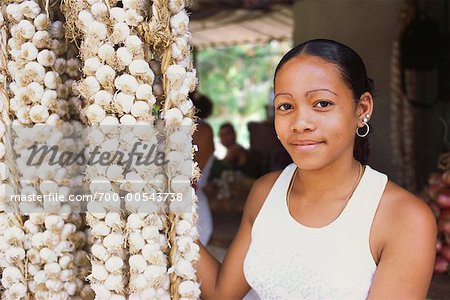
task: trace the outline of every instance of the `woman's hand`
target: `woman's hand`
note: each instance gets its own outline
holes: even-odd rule
[[[206,300],[209,299],[217,300],[224,299],[228,300],[233,299],[242,299],[250,289],[243,272],[243,264],[248,249],[250,245],[252,225],[269,192],[281,172],[273,172],[262,177],[256,181],[251,190],[247,199],[239,229],[232,243],[229,248],[222,264],[221,264],[206,250],[204,246],[200,245],[200,260],[196,263],[197,275],[200,283],[201,293],[201,298]]]

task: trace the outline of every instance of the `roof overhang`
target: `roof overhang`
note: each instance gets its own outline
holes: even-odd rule
[[[226,8],[218,10],[214,14],[198,19],[192,18],[190,25],[190,29],[192,36],[192,45],[198,49],[212,47],[219,47],[230,46],[240,44],[249,44],[266,43],[275,40],[290,40],[293,36],[294,24],[292,4],[285,3],[271,5],[263,9],[252,9],[238,8],[232,9]]]

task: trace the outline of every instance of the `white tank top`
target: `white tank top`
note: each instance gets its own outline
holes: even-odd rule
[[[369,291],[376,266],[370,250],[369,238],[372,222],[387,181],[387,176],[367,166],[359,183],[343,212],[330,224],[320,228],[307,227],[296,221],[289,212],[286,200],[286,195],[296,167],[294,163],[284,169],[272,188],[254,222],[251,234],[251,242],[244,261],[244,272],[246,280],[262,299],[366,299]]]

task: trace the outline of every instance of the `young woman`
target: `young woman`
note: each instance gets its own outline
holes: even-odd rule
[[[254,184],[247,201],[240,228],[221,265],[202,247],[197,269],[202,291],[202,299],[241,299],[251,287],[263,299],[424,299],[432,274],[435,256],[436,230],[435,219],[429,208],[419,199],[387,179],[385,175],[364,164],[364,137],[369,131],[369,122],[373,112],[373,94],[371,81],[367,76],[366,67],[358,54],[345,45],[329,40],[312,40],[298,45],[284,56],[275,71],[274,87],[275,126],[279,139],[295,162],[281,172],[266,174]]]

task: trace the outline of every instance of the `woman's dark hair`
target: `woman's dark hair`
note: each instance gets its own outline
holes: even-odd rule
[[[332,40],[322,39],[314,39],[300,44],[295,47],[285,54],[277,66],[275,72],[275,78],[279,70],[289,61],[294,58],[303,54],[306,55],[316,56],[336,65],[340,70],[343,80],[351,90],[356,103],[357,103],[363,93],[368,92],[374,95],[374,85],[373,80],[368,77],[366,67],[360,56],[351,48],[341,43]],[[369,152],[369,144],[368,137],[361,138],[355,135],[354,157],[363,164],[367,163]]]

